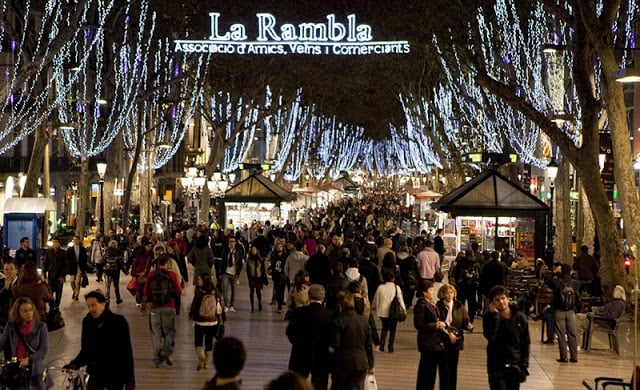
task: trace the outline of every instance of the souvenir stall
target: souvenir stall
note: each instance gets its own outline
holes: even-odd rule
[[[482,250],[499,251],[505,249],[524,254],[533,266],[536,257],[544,257],[546,233],[546,219],[549,209],[547,205],[496,171],[491,170],[482,173],[470,181],[455,189],[431,205],[433,209],[449,213],[451,219],[444,220],[444,240],[449,249],[447,255],[454,256],[458,251],[468,249],[473,242],[477,242]]]

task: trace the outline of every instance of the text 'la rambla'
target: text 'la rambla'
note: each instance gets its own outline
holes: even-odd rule
[[[336,42],[345,40],[349,42],[367,42],[373,40],[371,26],[364,24],[357,24],[355,14],[348,15],[346,24],[337,22],[334,14],[326,15],[327,23],[317,23],[283,24],[278,28],[276,17],[269,13],[256,13],[258,25],[258,34],[255,40],[260,42],[273,41],[300,41],[323,42]],[[219,27],[220,13],[210,12],[211,34],[208,39],[215,41],[244,41],[248,39],[245,25],[240,23],[232,24],[227,32],[222,33]]]

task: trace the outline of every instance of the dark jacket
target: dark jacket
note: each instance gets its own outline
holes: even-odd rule
[[[82,323],[81,346],[80,352],[70,364],[79,367],[87,365],[87,371],[96,383],[110,385],[135,384],[134,363],[129,326],[123,315],[115,314],[106,307],[101,316],[95,319],[90,313],[85,316]]]
[[[449,326],[455,328],[455,333],[457,337],[457,341],[453,347],[458,350],[464,350],[464,335],[463,330],[466,330],[470,322],[468,313],[465,307],[461,302],[454,300],[453,303],[453,307],[452,320]],[[443,300],[439,300],[436,305],[439,318],[442,322],[446,320],[448,313],[448,307]],[[453,329],[449,330],[453,332]]]
[[[290,317],[289,323],[286,329],[286,334],[292,346],[288,369],[306,375],[314,368],[328,368],[329,364],[329,350],[331,315],[329,311],[316,301],[293,311]]]
[[[483,331],[484,337],[488,340],[487,351],[487,360],[488,372],[504,368],[505,364],[516,364],[522,369],[527,369],[529,365],[530,343],[530,337],[527,318],[525,314],[521,312],[516,304],[510,304],[511,318],[507,319],[494,312],[488,312],[483,315]]]
[[[439,235],[434,238],[433,243],[433,249],[441,256],[443,256],[446,251],[443,238]]]
[[[235,276],[240,276],[243,267],[243,263],[245,252],[241,245],[236,244],[235,249],[233,253],[233,259],[235,267]],[[217,273],[218,277],[222,276],[226,272],[228,261],[230,254],[229,248],[226,248],[223,253],[220,272]]]
[[[33,249],[29,248],[26,249],[26,250],[21,247],[20,248],[16,250],[15,255],[16,265],[17,263],[18,267],[22,267],[25,263],[30,261],[33,262],[37,262],[36,253]]]
[[[374,367],[374,360],[371,333],[368,321],[356,313],[353,309],[343,310],[338,318],[334,321],[333,328],[331,335],[330,346],[334,352],[334,360],[336,372],[343,367],[351,368],[357,371],[367,370]]]
[[[573,269],[577,272],[578,279],[582,281],[591,281],[598,275],[599,267],[597,259],[593,256],[585,253],[581,253],[576,259],[573,265]]]
[[[463,257],[456,265],[454,271],[454,276],[455,284],[458,289],[462,287],[478,287],[480,278],[481,268],[477,261],[470,257]],[[476,276],[472,278],[468,278],[466,275],[471,273],[474,273]]]
[[[326,286],[331,278],[331,267],[328,256],[319,252],[317,252],[310,256],[306,264],[306,269],[309,274],[311,283]]]
[[[414,328],[418,331],[417,340],[418,350],[421,352],[425,351],[434,352],[444,351],[445,347],[443,333],[437,329],[436,323],[439,319],[436,307],[430,303],[423,297],[418,299],[414,308]]]
[[[368,295],[369,297],[373,297],[378,287],[381,283],[381,276],[378,266],[369,259],[362,259],[359,263],[358,269],[361,275],[363,275],[367,281]]]
[[[480,275],[479,283],[478,292],[483,295],[487,295],[491,288],[497,285],[506,285],[505,273],[506,273],[505,265],[497,260],[491,260],[484,265],[481,270]]]
[[[571,275],[567,274],[554,274],[545,278],[545,282],[553,291],[553,298],[551,304],[552,309],[557,310],[564,310],[562,294],[562,285],[565,284],[570,283],[574,290],[575,294],[575,307],[568,310],[578,310],[581,308],[580,293],[581,284],[578,280],[572,279]]]
[[[47,284],[39,280],[27,281],[22,280],[17,285],[13,287],[12,292],[15,299],[22,297],[29,298],[34,304],[38,312],[39,317],[41,321],[46,322],[46,303],[51,304],[55,302],[54,298]]]
[[[56,249],[51,248],[46,251],[43,266],[43,272],[46,272],[46,276],[50,281],[55,279],[64,278],[67,273],[67,257],[66,252],[61,248]]]
[[[81,245],[79,247],[79,254],[77,258],[75,252],[73,245],[66,250],[68,265],[67,274],[72,275],[76,275],[79,270],[84,273],[87,269],[87,264],[88,258],[86,249]]]

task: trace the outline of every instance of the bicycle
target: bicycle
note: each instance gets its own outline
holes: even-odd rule
[[[43,376],[44,382],[48,384],[49,388],[70,390],[88,390],[88,382],[90,374],[87,373],[85,369],[72,369],[61,367],[46,367]]]

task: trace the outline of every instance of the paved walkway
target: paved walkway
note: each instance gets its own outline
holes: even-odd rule
[[[547,345],[540,343],[540,322],[530,321],[532,341],[530,371],[531,375],[521,389],[580,389],[582,379],[599,376],[630,377],[633,365],[633,324],[627,321],[620,331],[621,356],[608,349],[605,337],[600,334],[595,335],[592,352],[580,352],[578,364],[561,364],[556,362],[558,355],[557,345]],[[193,345],[193,327],[185,314],[193,295],[193,287],[189,286],[183,295],[184,313],[178,316],[174,366],[154,368],[151,359],[151,346],[147,318],[141,315],[134,300],[125,288],[128,278],[124,276],[121,280],[121,288],[125,302],[112,310],[126,316],[130,325],[134,342],[135,367],[138,389],[199,389],[205,381],[214,374],[213,368],[196,372],[197,361]],[[263,312],[249,313],[248,286],[245,278],[238,287],[237,313],[230,313],[226,332],[243,340],[248,348],[248,362],[242,374],[244,389],[262,389],[270,380],[286,370],[291,346],[284,335],[286,324],[269,304],[271,296],[271,284],[263,290],[265,306]],[[376,375],[379,389],[414,389],[419,355],[416,348],[415,331],[412,326],[412,312],[407,322],[400,324],[394,353],[376,353]],[[65,329],[50,333],[50,345],[47,361],[59,367],[74,357],[79,350],[81,321],[87,310],[82,299],[78,302],[71,301],[71,292],[68,282],[64,288],[62,308],[66,323]],[[466,346],[460,357],[458,389],[465,390],[487,389],[485,348],[486,343],[479,330],[465,336]],[[90,288],[99,288],[95,275],[91,275]],[[481,331],[481,320],[477,320],[476,328]]]

